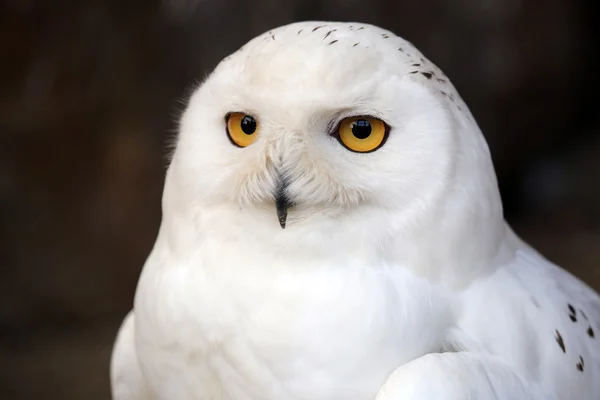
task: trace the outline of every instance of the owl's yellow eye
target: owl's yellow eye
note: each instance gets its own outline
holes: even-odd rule
[[[257,140],[259,127],[257,122],[254,117],[243,113],[235,112],[227,115],[226,118],[226,127],[228,136],[233,144],[239,147],[245,147],[251,145]]]
[[[366,153],[374,151],[381,147],[384,143],[387,137],[388,129],[384,122],[374,117],[359,116],[346,118],[339,124],[337,135],[343,146],[352,151],[362,153]]]

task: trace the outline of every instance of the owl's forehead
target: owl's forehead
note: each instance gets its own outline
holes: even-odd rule
[[[220,67],[228,69],[247,86],[268,87],[283,85],[316,85],[330,87],[337,87],[352,83],[366,82],[378,76],[407,75],[418,67],[427,63],[423,55],[409,42],[391,32],[372,25],[356,23],[322,22],[302,22],[279,27],[254,38],[235,53],[225,59]]]
[[[325,22],[300,22],[276,28],[253,39],[220,63],[206,83],[210,88],[209,93],[219,97],[212,102],[231,108],[269,108],[318,110],[325,108],[349,109],[369,104],[374,108],[383,107],[398,96],[396,88],[414,84],[442,101],[459,114],[466,108],[454,87],[442,71],[409,42],[391,32],[372,25],[357,23]]]

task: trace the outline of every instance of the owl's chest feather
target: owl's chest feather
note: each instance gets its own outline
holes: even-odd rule
[[[334,266],[324,264],[297,270],[286,265],[265,267],[246,260],[241,266],[220,263],[219,267],[184,265],[147,271],[141,280],[136,307],[141,362],[147,374],[173,383],[156,388],[167,398],[203,400],[215,397],[225,399],[372,399],[385,380],[396,367],[421,355],[439,348],[448,324],[448,302],[426,282],[399,268],[379,270],[359,265]]]

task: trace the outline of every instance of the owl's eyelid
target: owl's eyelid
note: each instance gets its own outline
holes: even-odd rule
[[[253,117],[257,122],[260,119],[257,117],[257,113],[254,112],[249,110],[232,110],[234,111],[229,111],[225,113],[224,117],[224,121],[227,122],[231,115],[236,114],[241,114]]]

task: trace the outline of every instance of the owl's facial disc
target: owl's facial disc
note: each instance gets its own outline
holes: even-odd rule
[[[298,168],[286,152],[295,147],[289,144],[290,140],[283,137],[271,136],[270,140],[271,144],[278,141],[285,142],[282,146],[266,147],[264,160],[276,158],[282,160],[287,158],[287,163],[278,163],[272,164],[270,174],[275,179],[269,182],[269,187],[274,183],[272,194],[278,220],[281,228],[285,230],[288,214],[288,210],[296,205],[297,190],[306,191],[313,194],[320,191],[326,196],[320,203],[327,204],[327,198],[348,198],[341,185],[336,193],[327,195],[325,190],[313,187],[313,183],[320,180],[314,178],[315,174],[311,167],[305,167],[300,177],[288,170]],[[337,140],[341,148],[352,153],[371,153],[382,147],[385,143],[391,127],[381,119],[370,115],[359,114],[355,115],[347,115],[342,118],[333,117],[327,126],[323,126],[322,132],[323,136],[328,136]],[[242,150],[259,142],[260,136],[265,133],[269,134],[269,128],[267,124],[265,129],[261,129],[260,118],[245,112],[231,111],[225,115],[225,129],[230,142]],[[273,155],[273,149],[278,147],[277,154]],[[321,161],[313,159],[313,165]],[[294,140],[302,142],[304,138]],[[297,157],[297,147],[295,151]]]

